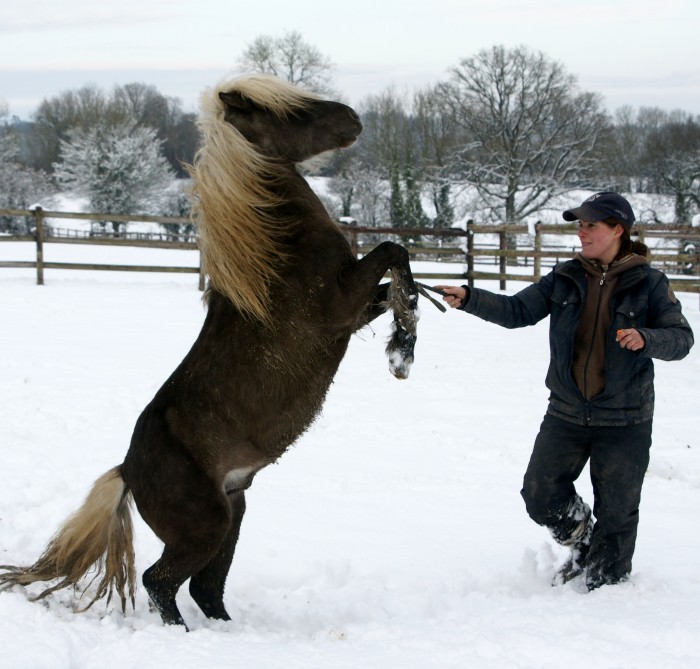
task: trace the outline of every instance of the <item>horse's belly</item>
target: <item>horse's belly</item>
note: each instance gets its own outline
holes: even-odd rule
[[[232,494],[243,491],[250,487],[254,477],[260,467],[252,466],[247,466],[230,470],[225,475],[223,481],[223,486],[226,494]]]

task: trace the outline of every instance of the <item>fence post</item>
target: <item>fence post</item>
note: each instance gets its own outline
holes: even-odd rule
[[[499,232],[499,250],[502,252],[499,256],[499,273],[501,276],[499,283],[500,290],[506,290],[506,281],[504,277],[506,270],[507,258],[504,252],[507,251],[507,235],[505,230]]]
[[[535,236],[534,239],[534,257],[533,262],[534,268],[533,275],[536,282],[541,278],[541,262],[542,240],[542,236],[540,230],[541,226],[541,222],[537,221],[534,225]]]
[[[350,234],[350,240],[352,252],[355,257],[357,257],[359,251],[358,238],[358,233],[356,229],[351,226],[347,226],[347,230]]]
[[[467,242],[466,246],[467,248],[466,253],[468,285],[470,289],[474,287],[474,233],[473,228],[474,224],[474,220],[467,220]]]
[[[43,251],[44,229],[44,216],[42,207],[38,206],[34,209],[35,225],[36,255],[37,285],[44,285],[44,266]]]
[[[205,272],[203,264],[202,252],[200,247],[198,245],[199,263],[199,280],[198,287],[200,291],[204,291],[206,282],[205,277]]]

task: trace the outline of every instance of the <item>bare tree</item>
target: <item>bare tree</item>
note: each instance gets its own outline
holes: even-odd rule
[[[640,107],[636,114],[634,127],[639,147],[639,153],[636,166],[637,174],[643,178],[640,184],[640,190],[647,193],[659,193],[664,191],[664,186],[658,179],[658,175],[648,169],[648,153],[646,148],[649,137],[656,135],[669,120],[669,112],[657,107]]]
[[[332,212],[338,216],[352,217],[360,226],[379,227],[389,225],[389,200],[387,192],[388,188],[387,182],[374,170],[358,167],[350,174],[345,172],[332,177],[329,182],[329,190],[335,197],[338,204],[330,206]],[[374,243],[379,241],[379,235],[373,233],[365,240]]]
[[[355,155],[363,170],[373,170],[388,182],[388,204],[383,209],[388,215],[391,225],[395,227],[424,227],[431,222],[423,211],[422,198],[425,175],[425,153],[419,125],[413,117],[406,97],[398,94],[393,88],[388,88],[382,94],[367,97],[360,106],[364,127],[363,134],[358,141]]]
[[[181,162],[191,162],[199,143],[193,115],[183,113],[180,101],[176,98],[164,96],[154,86],[142,83],[132,83],[116,87],[110,95],[91,84],[76,90],[69,90],[42,101],[34,115],[30,140],[33,165],[50,171],[59,160],[61,143],[66,141],[72,132],[84,131],[101,126],[109,126],[130,121],[140,126],[154,129],[158,138],[163,144],[164,154],[179,176],[186,176]]]
[[[55,190],[46,174],[40,171],[24,167],[18,161],[20,151],[18,139],[7,120],[9,114],[7,104],[0,99],[0,208],[19,209],[26,209],[53,194]],[[0,216],[0,232],[28,233],[28,224],[26,219],[9,216]]]
[[[388,224],[389,219],[388,208],[388,199],[386,195],[386,184],[374,170],[363,170],[357,175],[356,186],[357,212],[356,217],[361,225],[372,227],[380,227]],[[376,234],[370,241],[377,242],[381,238]]]
[[[683,112],[677,111],[668,115],[665,122],[661,123],[647,135],[644,150],[644,160],[646,171],[659,186],[659,190],[673,196],[675,222],[681,225],[690,225],[694,212],[700,211],[700,121]]]
[[[577,91],[575,78],[567,74],[559,63],[549,60],[544,54],[521,47],[511,49],[495,46],[461,62],[459,66],[452,69],[450,80],[437,86],[444,105],[463,132],[463,144],[455,163],[465,179],[474,185],[492,218],[501,222],[516,223],[541,210],[556,196],[570,189],[572,184],[582,185],[589,180],[596,165],[596,145],[609,124],[598,94]]]
[[[624,191],[636,191],[642,189],[642,178],[641,160],[644,137],[637,122],[637,111],[631,106],[625,105],[615,110],[613,117],[613,125],[609,140],[602,153],[606,158],[603,168],[608,177],[606,185],[608,189]]]
[[[66,140],[70,132],[76,130],[86,130],[102,122],[106,113],[108,101],[103,91],[91,84],[78,89],[63,92],[56,96],[43,99],[33,117],[34,129],[32,140],[35,145],[33,152],[38,159],[34,166],[50,172],[59,155],[61,142]]]
[[[324,95],[337,96],[333,88],[331,73],[333,66],[329,58],[325,56],[315,47],[304,41],[302,35],[296,31],[289,31],[281,37],[259,36],[246,48],[239,60],[241,70],[272,74],[311,91]]]
[[[430,196],[435,212],[435,217],[431,223],[436,227],[450,227],[454,222],[454,205],[452,199],[452,171],[450,158],[453,154],[458,142],[458,136],[453,119],[441,104],[440,97],[432,87],[415,93],[413,100],[414,133],[419,141],[415,142],[420,151],[420,171],[422,179]]]
[[[391,87],[379,94],[368,96],[357,106],[363,123],[363,132],[357,142],[355,150],[357,160],[365,167],[376,169],[387,179],[402,153],[403,139],[406,134],[409,121],[406,99]]]

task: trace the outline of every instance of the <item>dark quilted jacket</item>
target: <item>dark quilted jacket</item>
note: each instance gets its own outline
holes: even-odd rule
[[[665,274],[646,265],[634,266],[620,274],[609,305],[611,318],[605,353],[605,386],[602,392],[587,401],[577,386],[571,371],[575,335],[586,297],[587,281],[582,263],[576,259],[560,264],[538,282],[511,296],[500,295],[481,289],[471,289],[469,298],[462,307],[464,311],[507,328],[528,327],[550,315],[550,363],[545,383],[550,391],[548,413],[572,423],[596,426],[615,426],[641,423],[653,418],[654,402],[654,369],[652,359],[679,360],[687,355],[694,342],[692,330],[683,315],[680,304],[673,295]],[[645,348],[636,352],[621,348],[615,341],[616,331],[622,328],[636,328],[645,339]]]

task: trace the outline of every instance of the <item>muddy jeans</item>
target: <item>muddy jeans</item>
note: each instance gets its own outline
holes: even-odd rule
[[[565,545],[583,521],[581,515],[585,505],[577,493],[574,484],[589,459],[594,498],[593,513],[596,519],[586,564],[608,582],[615,582],[625,577],[631,570],[637,532],[642,483],[649,461],[652,421],[623,427],[588,427],[576,425],[546,414],[541,426],[524,479],[522,494],[529,516],[538,524],[548,527],[557,541]]]

